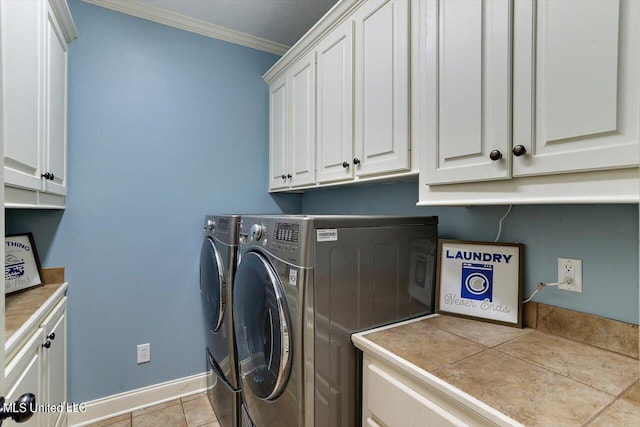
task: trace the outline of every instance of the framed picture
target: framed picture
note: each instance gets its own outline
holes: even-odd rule
[[[26,234],[11,235],[5,236],[5,294],[10,294],[43,285],[42,278],[41,265],[31,232]]]
[[[436,312],[517,327],[522,327],[522,301],[523,245],[516,243],[503,243],[448,240],[439,240],[438,259],[436,274]]]

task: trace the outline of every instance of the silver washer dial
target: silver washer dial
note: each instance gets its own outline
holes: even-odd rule
[[[255,241],[259,241],[263,234],[264,230],[264,226],[259,224],[253,224],[251,227],[250,233]]]

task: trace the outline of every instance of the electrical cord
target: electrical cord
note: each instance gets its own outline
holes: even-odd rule
[[[503,216],[499,221],[499,226],[497,235],[494,242],[498,242],[499,239],[502,231],[502,226],[503,222],[505,219],[509,214],[512,209],[513,205],[509,205],[509,206],[506,212]]]
[[[530,302],[537,293],[541,290],[546,287],[553,286],[558,286],[562,284],[571,284],[572,279],[565,279],[564,281],[560,282],[556,282],[550,283],[540,282],[536,288],[536,289],[530,296],[530,297],[523,301],[523,304]]]

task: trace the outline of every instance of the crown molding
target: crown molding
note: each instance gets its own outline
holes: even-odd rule
[[[73,20],[68,6],[66,0],[50,0],[50,4],[54,13],[59,21],[61,29],[65,38],[68,43],[77,38],[78,36],[77,30]]]
[[[190,32],[240,45],[270,53],[282,56],[290,48],[288,46],[244,33],[233,30],[163,9],[142,2],[137,0],[82,0],[85,2],[130,15]]]
[[[320,40],[332,30],[343,22],[359,7],[367,0],[340,0],[310,29],[301,38],[263,75],[263,79],[269,84],[279,77],[291,67],[296,60],[306,54],[318,44]]]

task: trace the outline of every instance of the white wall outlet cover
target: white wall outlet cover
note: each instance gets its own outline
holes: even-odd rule
[[[558,258],[558,283],[560,283],[557,288],[565,290],[582,293],[582,260],[578,259],[562,258]]]
[[[143,363],[150,362],[151,358],[150,357],[150,343],[145,343],[147,344],[143,344],[137,345],[137,363],[139,364]]]

